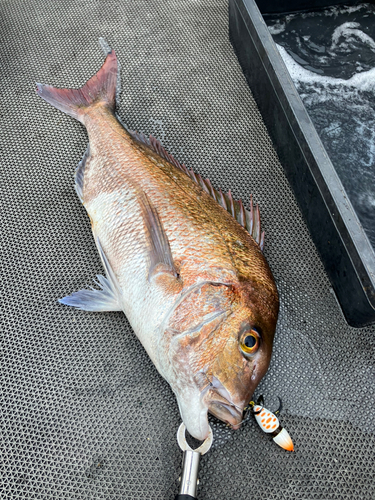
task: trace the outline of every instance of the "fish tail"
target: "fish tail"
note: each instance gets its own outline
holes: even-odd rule
[[[83,123],[84,117],[87,112],[87,109],[94,105],[102,105],[109,108],[111,111],[115,111],[116,101],[116,93],[118,73],[118,64],[116,55],[114,50],[110,50],[101,69],[80,89],[63,89],[37,83],[37,87],[36,91],[39,96],[53,106]]]

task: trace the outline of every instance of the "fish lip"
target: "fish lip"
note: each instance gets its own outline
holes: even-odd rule
[[[235,404],[219,394],[214,390],[210,390],[206,397],[208,411],[217,418],[221,420],[230,425],[233,429],[237,429],[241,426],[243,413],[243,410],[236,405]]]
[[[238,409],[237,407],[232,404],[228,403],[224,403],[221,401],[212,401],[208,406],[208,411],[213,415],[228,424],[234,429],[239,429],[241,425],[242,421],[242,416],[243,412]]]
[[[231,395],[218,378],[211,373],[202,372],[205,381],[210,382],[201,391],[201,397],[209,412],[217,418],[231,426],[233,429],[237,429],[241,426],[244,406],[241,402],[239,405],[234,403]]]

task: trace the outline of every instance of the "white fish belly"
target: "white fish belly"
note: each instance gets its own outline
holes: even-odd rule
[[[159,363],[157,354],[161,332],[159,327],[168,311],[173,305],[175,298],[167,295],[159,288],[151,283],[148,278],[150,262],[148,255],[148,241],[139,203],[135,191],[126,188],[108,193],[102,193],[84,205],[91,219],[94,237],[99,239],[102,248],[117,279],[121,294],[119,301],[125,314],[136,334],[159,371],[163,374]]]

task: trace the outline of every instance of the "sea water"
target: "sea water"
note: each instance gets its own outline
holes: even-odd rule
[[[309,114],[358,216],[371,244],[375,249],[375,4],[360,4],[352,7],[332,7],[316,12],[308,12],[270,17],[266,19],[269,30],[290,73],[299,94]]]

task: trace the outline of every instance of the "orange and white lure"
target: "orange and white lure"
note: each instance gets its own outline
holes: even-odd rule
[[[271,435],[275,443],[284,449],[290,451],[294,451],[294,446],[290,436],[286,429],[281,426],[278,417],[259,403],[264,401],[262,397],[258,399],[257,404],[253,403],[252,411],[258,424],[264,432]]]

